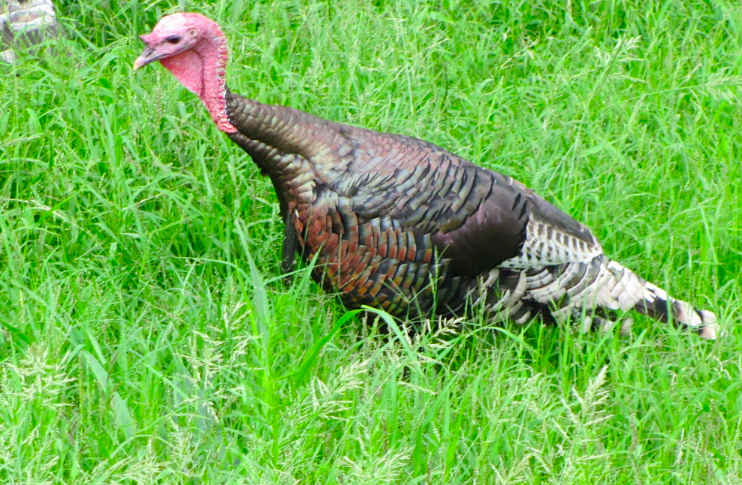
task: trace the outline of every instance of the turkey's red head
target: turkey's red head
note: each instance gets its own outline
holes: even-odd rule
[[[202,15],[194,13],[179,13],[166,16],[161,19],[150,34],[139,36],[147,44],[144,52],[135,60],[134,71],[154,61],[159,61],[163,66],[173,73],[184,86],[199,96],[206,106],[218,128],[226,133],[233,133],[238,130],[230,123],[226,108],[226,89],[225,70],[228,54],[225,36],[216,22]]]

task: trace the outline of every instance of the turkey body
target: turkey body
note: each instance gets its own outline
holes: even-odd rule
[[[701,332],[710,312],[697,311],[684,302],[670,299],[665,292],[637,277],[634,273],[605,257],[599,243],[589,229],[514,179],[478,166],[435,145],[415,138],[378,132],[327,121],[291,108],[265,105],[228,92],[227,109],[230,121],[239,131],[227,135],[251,156],[276,187],[285,223],[284,270],[291,270],[295,247],[305,259],[316,259],[315,279],[338,292],[346,306],[353,308],[368,304],[402,318],[433,313],[457,317],[481,304],[485,311],[525,323],[538,314],[548,320],[570,320],[585,312],[635,309],[665,320],[669,310]]]
[[[546,320],[566,321],[582,319],[596,327],[611,322],[602,318],[616,311],[634,310],[691,329],[706,338],[716,338],[716,316],[675,298],[604,255],[602,248],[589,229],[514,179],[478,166],[431,143],[411,137],[377,132],[325,120],[292,108],[268,105],[229,92],[225,78],[227,51],[225,36],[215,22],[201,15],[186,13],[164,16],[150,34],[141,36],[147,47],[134,64],[135,69],[158,60],[203,101],[217,127],[252,157],[263,173],[271,178],[279,200],[285,225],[283,270],[292,271],[295,254],[317,263],[312,276],[327,288],[337,292],[348,307],[372,306],[401,318],[431,315],[460,316],[477,308],[493,319],[508,318],[522,324],[539,315]]]

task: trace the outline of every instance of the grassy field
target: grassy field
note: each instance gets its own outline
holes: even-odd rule
[[[7,484],[255,484],[604,484],[742,483],[742,296],[742,6],[736,1],[416,1],[119,1],[58,2],[66,36],[2,69],[0,80],[0,483]],[[219,20],[230,40],[232,59],[228,73],[232,90],[265,102],[292,106],[337,121],[425,138],[486,166],[515,176],[594,229],[611,256],[676,295],[716,312],[728,336],[714,344],[638,317],[631,337],[580,333],[569,327],[494,328],[485,321],[463,321],[459,330],[420,331],[414,342],[346,311],[301,269],[288,288],[280,280],[281,223],[274,191],[249,158],[215,129],[198,99],[158,65],[133,74],[130,65],[143,48],[136,36],[148,32],[162,14],[195,10]]]

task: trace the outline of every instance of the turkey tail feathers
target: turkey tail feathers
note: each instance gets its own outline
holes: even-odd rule
[[[608,327],[612,322],[602,317],[618,311],[636,311],[664,322],[671,322],[676,326],[689,329],[706,339],[716,339],[720,330],[713,312],[698,309],[686,302],[672,298],[662,289],[638,276],[632,271],[601,254],[587,261],[522,270],[507,270],[499,272],[499,289],[506,295],[520,299],[522,304],[509,303],[504,306],[510,317],[518,323],[526,323],[534,309],[546,307],[555,321],[568,322],[581,319],[594,328]]]
[[[718,335],[718,327],[716,315],[712,312],[696,308],[687,302],[674,299],[663,290],[648,282],[644,283],[644,298],[634,308],[639,312],[664,321],[669,321],[671,316],[673,322],[694,331],[704,338],[715,340]]]
[[[709,311],[697,309],[687,302],[675,299],[669,296],[666,291],[644,280],[628,269],[614,261],[606,260],[602,266],[599,289],[596,296],[596,304],[612,310],[634,310],[664,322],[672,322],[677,326],[687,328],[693,331],[703,338],[710,339],[717,339],[719,329],[715,314]]]

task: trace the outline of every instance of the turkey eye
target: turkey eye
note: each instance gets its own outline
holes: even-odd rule
[[[180,42],[181,38],[177,36],[172,36],[168,38],[167,37],[166,41],[171,44],[176,44]]]

